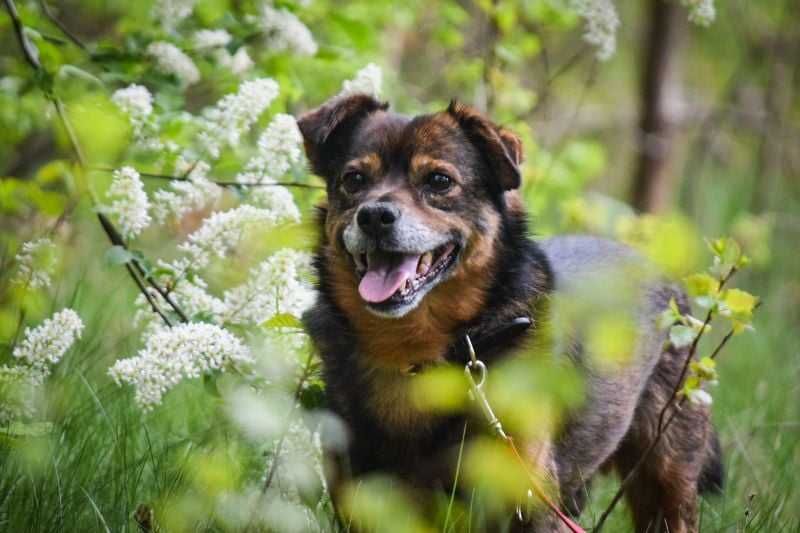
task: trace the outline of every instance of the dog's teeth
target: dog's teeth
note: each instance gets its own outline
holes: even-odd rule
[[[417,275],[425,275],[430,268],[432,261],[433,257],[431,252],[427,252],[422,255],[418,264],[417,271]]]

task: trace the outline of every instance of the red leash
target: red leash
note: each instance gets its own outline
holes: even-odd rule
[[[585,533],[585,530],[571,519],[550,499],[542,488],[538,484],[526,461],[522,457],[516,447],[511,437],[506,436],[505,440],[513,452],[519,462],[524,468],[530,480],[533,490],[536,494],[556,515],[572,533]]]
[[[487,370],[485,364],[477,359],[471,339],[467,333],[465,339],[470,357],[465,366],[465,373],[469,382],[473,398],[479,405],[490,426],[498,437],[508,444],[520,464],[524,469],[529,478],[533,491],[572,533],[585,533],[584,529],[571,519],[552,501],[541,487],[529,466],[517,449],[512,438],[505,433],[499,420],[495,415],[482,389],[486,378]],[[477,384],[473,375],[473,370],[479,373],[479,379]]]

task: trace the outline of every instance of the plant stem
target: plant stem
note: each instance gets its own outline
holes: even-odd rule
[[[227,181],[209,180],[210,182],[222,187],[236,188],[255,187],[263,187],[278,186],[299,188],[325,190],[325,186],[295,182],[245,182]],[[187,177],[144,172],[136,170],[143,177],[175,181],[187,181]],[[92,169],[107,172],[113,172],[114,169],[103,167],[96,167]]]
[[[262,493],[266,493],[274,477],[277,468],[280,455],[291,424],[291,420],[298,403],[304,385],[311,373],[313,358],[313,352],[311,352],[307,359],[293,396],[293,404],[287,416],[287,420],[283,431],[275,448],[273,455],[273,459],[262,487]]]
[[[669,426],[677,415],[686,398],[682,397],[679,402],[675,402],[688,371],[690,364],[694,357],[700,340],[713,317],[714,311],[713,307],[708,310],[702,326],[693,340],[683,364],[681,372],[673,387],[670,397],[659,413],[656,435],[635,464],[623,480],[611,501],[600,517],[593,530],[594,533],[599,533],[611,513],[659,442]],[[719,282],[717,292],[721,291],[738,269],[734,266]],[[722,340],[711,356],[715,358],[733,334],[732,329]],[[672,408],[669,418],[665,419],[667,411]]]
[[[86,45],[59,20],[51,10],[46,0],[39,0],[38,2],[42,11],[51,22],[58,27],[61,32],[72,42],[86,53],[90,53]]]

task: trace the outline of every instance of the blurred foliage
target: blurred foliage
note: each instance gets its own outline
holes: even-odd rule
[[[754,319],[759,335],[743,339],[719,365],[707,356],[723,334],[673,310],[666,318],[673,344],[686,344],[709,333],[683,395],[719,379],[723,386],[713,395],[731,482],[724,500],[704,503],[703,530],[775,531],[797,527],[798,402],[791,401],[800,371],[797,342],[789,333],[800,321],[800,265],[793,247],[800,231],[800,163],[795,146],[800,132],[798,10],[792,0],[718,2],[718,22],[709,29],[688,28],[683,56],[684,106],[673,167],[677,177],[673,211],[660,216],[636,213],[625,203],[632,161],[637,153],[637,74],[645,4],[618,2],[622,21],[617,57],[601,65],[581,38],[581,21],[564,0],[500,0],[405,2],[279,0],[274,4],[297,14],[313,33],[320,50],[309,58],[269,48],[251,16],[260,10],[261,0],[200,0],[176,33],[153,17],[154,2],[80,0],[50,5],[59,22],[80,40],[74,43],[34,0],[15,3],[43,67],[37,74],[25,61],[6,11],[0,20],[0,365],[11,361],[10,351],[22,330],[67,304],[79,310],[87,323],[85,336],[57,367],[45,388],[43,419],[2,428],[0,438],[0,530],[133,531],[151,522],[167,531],[324,530],[332,528],[332,510],[321,479],[297,443],[286,445],[271,493],[262,490],[292,413],[298,438],[325,426],[344,443],[343,429],[319,410],[324,393],[317,362],[304,374],[307,351],[264,341],[257,380],[269,383],[271,395],[241,393],[241,375],[180,385],[154,413],[142,414],[129,393],[113,385],[106,370],[119,357],[139,349],[132,302],[137,291],[112,251],[96,221],[93,200],[108,190],[111,169],[128,163],[143,171],[170,168],[176,155],[137,149],[134,130],[109,97],[129,83],[144,84],[155,96],[161,143],[183,145],[196,133],[184,112],[198,113],[238,87],[242,78],[193,46],[189,36],[199,28],[226,29],[233,38],[224,48],[231,55],[246,45],[256,65],[246,77],[270,76],[282,91],[239,147],[225,149],[213,169],[214,179],[231,180],[254,145],[255,136],[277,112],[300,113],[340,91],[342,81],[371,61],[384,66],[385,96],[401,112],[418,113],[441,109],[453,96],[482,108],[522,137],[526,158],[522,193],[537,235],[580,231],[614,237],[636,246],[672,277],[684,278],[697,309],[714,310],[740,332]],[[433,523],[416,506],[414,491],[384,476],[361,480],[348,490],[346,508],[355,520],[386,531],[463,530],[518,496],[528,481],[503,446],[481,439],[461,449],[461,489],[482,495],[485,511],[448,499],[436,503],[443,520]],[[492,367],[487,388],[494,408],[512,434],[534,438],[561,422],[564,409],[581,404],[581,379],[550,361],[527,357]],[[603,291],[563,301],[566,321],[585,324],[591,353],[605,364],[622,364],[632,348],[630,316],[590,316],[595,307],[625,308],[625,294],[610,282]],[[255,258],[282,247],[308,248],[315,238],[312,222],[246,239],[235,266],[213,264],[214,282],[225,287],[242,281]],[[469,407],[461,368],[419,375],[411,390],[418,409],[448,413]],[[12,282],[21,243],[48,235],[58,244],[50,291]],[[149,43],[164,38],[190,51],[202,78],[188,88],[159,70],[145,52]],[[208,213],[201,212],[145,233],[137,245],[153,257],[168,257]],[[764,298],[733,288],[719,289],[720,276],[746,253],[753,263],[738,281]],[[610,494],[602,484],[580,521],[590,525]],[[308,219],[321,193],[297,189],[295,199]],[[264,329],[296,329],[291,317],[277,315]],[[66,131],[51,100],[56,96],[75,132]],[[731,234],[742,247],[724,239],[704,246],[701,236]],[[73,133],[89,167],[77,164],[71,139]],[[612,531],[626,531],[625,513],[617,513]],[[291,178],[315,184],[314,178],[301,173]],[[165,185],[151,178],[148,193]],[[718,269],[697,274],[710,261]],[[221,205],[236,205],[234,192]],[[759,300],[765,307],[753,318]]]

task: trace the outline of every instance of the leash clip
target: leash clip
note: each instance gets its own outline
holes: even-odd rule
[[[477,402],[488,423],[489,427],[494,431],[496,435],[502,439],[507,441],[509,438],[502,428],[502,424],[494,413],[483,389],[488,371],[484,363],[477,358],[472,342],[468,334],[465,334],[465,338],[469,352],[470,358],[466,364],[464,370],[469,383],[472,399]],[[478,374],[478,380],[476,381],[474,372]]]

